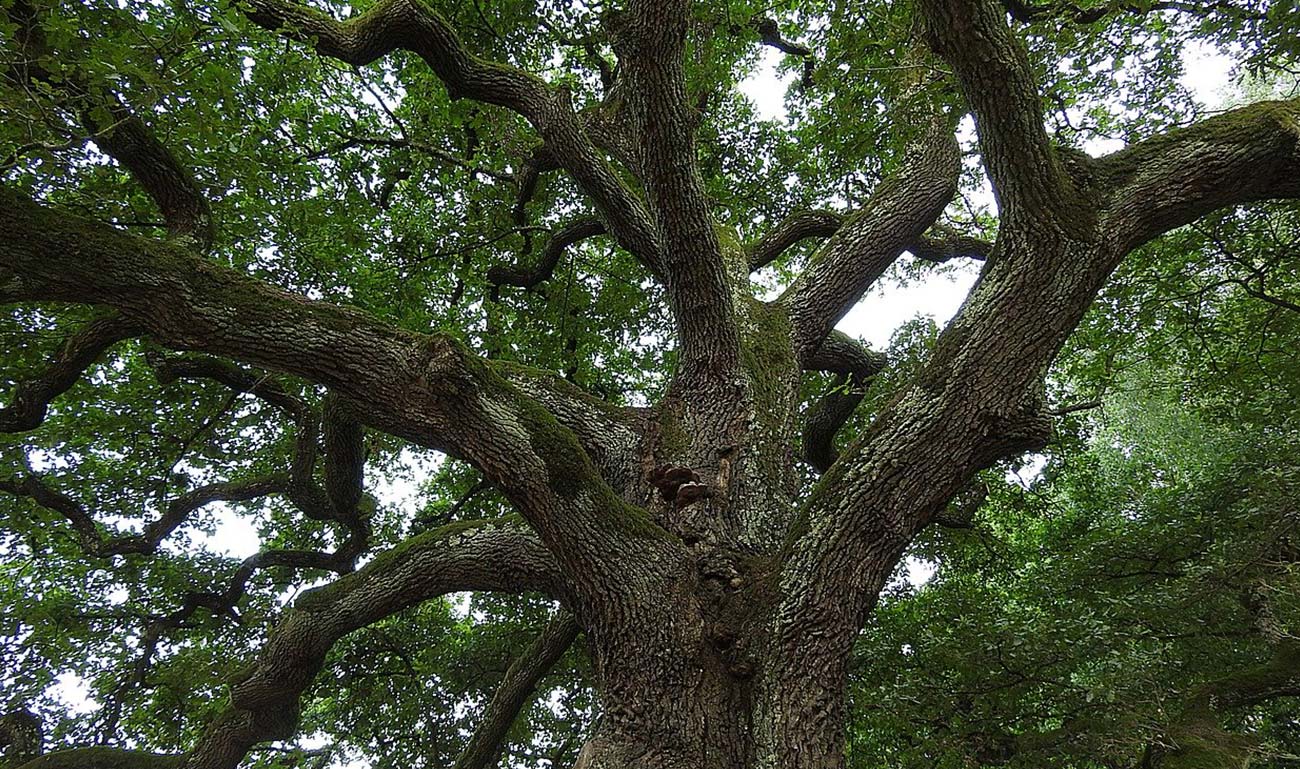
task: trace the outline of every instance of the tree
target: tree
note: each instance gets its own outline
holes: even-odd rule
[[[39,720],[18,701],[5,728],[19,766],[238,766],[256,746],[295,734],[305,694],[322,669],[375,673],[336,649],[356,640],[414,669],[455,654],[404,631],[450,620],[435,598],[463,590],[544,597],[512,604],[535,629],[551,600],[561,606],[500,680],[458,765],[489,766],[528,695],[579,634],[600,713],[576,761],[580,767],[843,767],[853,647],[902,556],[985,468],[1047,444],[1067,403],[1048,403],[1046,374],[1114,269],[1142,246],[1225,208],[1300,196],[1300,100],[1265,100],[1181,126],[1188,102],[1173,91],[1178,41],[1239,38],[1252,66],[1284,65],[1295,52],[1294,11],[1279,3],[998,4],[992,0],[920,0],[910,5],[630,3],[597,7],[381,0],[357,9],[274,0],[201,7],[139,3],[69,8],[6,0],[6,186],[0,194],[0,297],[12,307],[9,403],[0,414],[14,470],[0,480],[12,503],[7,547],[22,556],[5,589],[39,596],[8,642],[30,662],[59,653],[107,659],[97,737],[69,735],[85,747],[39,755]],[[907,251],[920,260],[982,259],[980,278],[963,307],[906,375],[878,376],[887,361],[834,326]],[[791,130],[756,120],[735,86],[760,43],[782,50],[801,73]],[[375,498],[375,480],[416,447],[446,453],[431,508],[414,517]],[[236,566],[183,545],[218,502],[258,515],[265,547]],[[979,134],[976,155],[997,200],[995,238],[987,216],[944,215],[967,179],[955,128],[969,112]],[[840,436],[874,377],[886,389],[851,442]],[[1096,157],[1072,144],[1113,131],[1127,143]],[[762,300],[763,273],[780,280],[780,295]],[[1124,89],[1133,110],[1108,109],[1104,101]],[[369,697],[348,673],[340,684],[351,697]]]

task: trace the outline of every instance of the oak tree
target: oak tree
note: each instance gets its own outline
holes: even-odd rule
[[[1177,83],[1185,44],[1234,40],[1247,67],[1266,72],[1294,61],[1297,19],[1286,3],[1173,1],[1031,5],[1014,0],[918,0],[908,3],[783,2],[445,3],[434,0],[55,3],[5,0],[0,295],[6,309],[5,460],[7,594],[28,593],[31,607],[7,632],[3,737],[15,766],[232,767],[312,759],[266,746],[355,710],[331,706],[331,687],[372,705],[356,728],[380,734],[391,703],[445,704],[447,712],[403,716],[423,747],[398,765],[441,762],[465,701],[381,684],[398,670],[436,670],[431,690],[470,693],[456,645],[422,631],[456,623],[442,597],[466,591],[519,596],[480,611],[536,633],[473,707],[472,736],[454,744],[457,767],[493,766],[535,688],[558,663],[574,675],[573,718],[531,728],[573,738],[511,761],[567,761],[582,767],[844,767],[852,650],[900,561],[927,527],[957,524],[977,473],[1046,444],[1072,405],[1047,398],[1047,373],[1112,274],[1134,252],[1213,213],[1300,195],[1300,99],[1270,99],[1201,117]],[[835,327],[886,274],[958,260],[981,261],[978,279],[956,317],[902,366]],[[98,669],[94,726],[60,725],[67,750],[44,752],[39,702],[62,656]],[[792,78],[786,121],[762,120],[739,88],[763,48],[779,51]],[[217,509],[255,522],[259,551],[235,564],[201,546]],[[379,492],[416,465],[430,476],[420,511],[385,503]],[[987,178],[995,211],[964,199]],[[1146,750],[1147,765],[1174,764],[1178,751]],[[448,457],[434,469],[410,459],[430,449]],[[393,745],[374,737],[364,751],[379,762]],[[968,114],[978,141],[957,140]]]

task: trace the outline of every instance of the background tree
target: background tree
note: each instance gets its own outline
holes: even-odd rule
[[[1278,2],[1004,5],[990,0],[918,0],[913,4],[456,4],[395,0],[352,6],[292,2],[58,4],[4,0],[3,188],[0,192],[0,300],[6,303],[4,443],[4,760],[15,766],[321,766],[352,756],[383,766],[572,763],[585,767],[835,767],[850,762],[1239,766],[1252,755],[1285,752],[1292,681],[1289,413],[1294,209],[1258,202],[1300,197],[1300,100],[1283,95],[1203,118],[1177,83],[1185,44],[1233,41],[1244,65],[1276,75],[1295,61],[1295,8]],[[888,272],[969,258],[984,264],[961,312],[936,336],[914,327],[886,357],[833,327]],[[764,45],[782,51],[796,76],[787,123],[762,122],[737,88]],[[1253,377],[1191,378],[1186,397],[1147,398],[1145,382],[1188,377],[1264,329]],[[908,548],[940,562],[936,585],[913,596],[884,592]],[[999,481],[998,462],[1046,448],[1048,466],[1031,499]],[[239,561],[213,553],[204,535],[235,519],[256,530],[260,549]],[[81,719],[59,712],[51,685],[71,671],[88,682],[96,706]],[[1134,297],[1187,298],[1203,299],[1191,317],[1131,306]],[[1116,417],[1082,433],[1079,406],[1101,399]],[[393,502],[401,483],[420,485],[416,510]],[[964,150],[954,135],[970,113],[979,143]],[[967,202],[987,176],[996,211]],[[1070,340],[1119,265],[1123,277]],[[1189,605],[1215,621],[1194,630]],[[950,538],[930,524],[976,528]],[[1153,359],[1134,366],[1125,343]]]

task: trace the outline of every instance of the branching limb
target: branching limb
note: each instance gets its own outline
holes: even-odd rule
[[[487,280],[495,285],[511,285],[526,288],[532,288],[549,279],[565,250],[583,240],[605,234],[606,229],[603,223],[595,219],[579,219],[568,224],[553,232],[536,264],[532,267],[514,266],[509,267],[499,266],[492,267],[487,274]]]
[[[108,537],[102,533],[95,519],[81,502],[51,486],[43,477],[29,469],[23,474],[0,478],[0,491],[28,499],[67,518],[76,532],[80,547],[90,556],[102,558],[124,554],[150,554],[156,551],[161,541],[185,521],[195,510],[215,502],[235,502],[252,500],[285,489],[288,479],[283,476],[264,476],[236,482],[222,482],[206,484],[174,498],[159,517],[146,525],[140,534]]]
[[[1130,146],[1095,162],[1096,185],[1109,193],[1102,214],[1102,226],[1119,256],[1163,233],[1190,222],[1207,213],[1226,206],[1265,199],[1300,196],[1300,99],[1256,103]]]
[[[362,428],[335,396],[327,398],[322,415],[304,400],[292,394],[273,376],[248,371],[227,361],[208,356],[189,356],[173,357],[151,354],[148,359],[163,384],[182,377],[204,379],[221,383],[236,393],[250,393],[291,417],[297,424],[295,447],[287,479],[273,491],[285,495],[310,519],[342,523],[348,530],[348,540],[332,558],[344,559],[347,571],[368,542],[370,533],[367,507],[362,505],[364,490],[362,473],[365,457]],[[320,487],[315,480],[319,449],[318,440],[323,433],[326,451],[324,464],[325,488]]]
[[[113,344],[140,334],[141,330],[137,325],[116,315],[110,315],[93,320],[66,340],[45,369],[37,377],[18,383],[11,405],[0,409],[0,432],[17,432],[34,429],[43,422],[51,402],[74,385],[85,371]]]
[[[361,311],[303,299],[197,257],[175,246],[139,238],[49,210],[9,191],[0,190],[0,289],[18,299],[67,301],[110,306],[140,325],[157,343],[177,349],[196,350],[299,376],[324,385],[345,400],[364,424],[473,463],[527,518],[593,600],[616,600],[630,581],[648,577],[628,564],[673,564],[678,542],[646,534],[656,529],[646,513],[623,502],[602,477],[576,437],[539,404],[498,375],[449,335],[420,335],[387,325]]]
[[[947,120],[937,117],[923,139],[911,147],[897,174],[883,182],[863,207],[849,217],[815,256],[807,269],[780,299],[790,307],[796,353],[805,367],[832,328],[912,242],[931,226],[955,194],[960,164],[960,150]]]
[[[501,683],[486,708],[481,722],[455,764],[453,769],[489,769],[496,766],[505,738],[521,711],[534,695],[536,687],[572,644],[581,629],[570,613],[561,611],[519,657],[510,665]]]
[[[470,52],[447,21],[428,6],[414,0],[383,0],[361,15],[342,23],[319,10],[288,0],[252,0],[247,15],[255,24],[313,45],[319,53],[360,67],[399,49],[412,51],[425,61],[444,84],[451,98],[464,97],[510,109],[525,117],[536,128],[558,165],[566,169],[591,199],[617,241],[644,262],[657,269],[661,264],[661,247],[650,217],[639,198],[623,184],[589,140],[564,90],[552,88],[541,79],[512,66],[489,61]]]
[[[146,357],[160,384],[169,384],[183,378],[211,380],[223,384],[234,392],[251,394],[296,420],[312,410],[311,406],[298,396],[289,392],[277,378],[247,370],[227,361],[215,357],[195,355],[177,356],[166,356],[150,352]]]
[[[563,598],[563,579],[553,558],[521,521],[509,518],[452,525],[419,535],[380,555],[357,572],[304,595],[272,633],[253,665],[231,682],[231,706],[213,722],[188,757],[185,769],[235,769],[255,743],[291,737],[296,728],[301,696],[322,667],[329,649],[344,635],[428,599],[451,592],[468,590],[537,591]]]

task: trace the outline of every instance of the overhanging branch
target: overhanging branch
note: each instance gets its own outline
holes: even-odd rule
[[[210,207],[193,176],[141,118],[111,89],[74,70],[65,70],[52,75],[39,61],[59,56],[59,52],[50,49],[35,8],[29,0],[17,0],[9,9],[7,18],[16,25],[16,42],[23,59],[10,64],[10,72],[21,82],[39,81],[67,98],[85,129],[100,149],[119,163],[157,204],[172,235],[189,239],[204,248],[210,245],[213,235]],[[109,119],[106,124],[102,119],[105,114]]]
[[[619,600],[632,582],[647,577],[628,564],[669,563],[665,553],[681,546],[669,537],[647,535],[658,530],[645,511],[627,504],[602,476],[578,438],[539,403],[502,378],[448,334],[422,335],[390,326],[359,310],[306,300],[168,244],[132,236],[49,209],[0,188],[0,290],[16,300],[54,300],[109,306],[140,325],[160,345],[232,358],[325,385],[345,401],[367,425],[473,463],[535,527],[572,575],[582,575],[591,600]]]
[[[1300,198],[1300,98],[1287,101],[1259,102],[1141,142],[1098,160],[1094,165],[1097,187],[1106,193],[1102,229],[1108,232],[1119,256],[1149,240],[1222,207],[1271,198]]]
[[[354,574],[304,595],[273,631],[252,665],[230,682],[230,706],[212,722],[188,757],[187,766],[205,769],[236,769],[252,746],[263,741],[290,738],[296,729],[301,696],[320,670],[331,647],[343,636],[432,597],[463,590],[539,591],[554,597],[564,595],[563,581],[554,559],[520,520],[508,518],[450,525],[415,537],[376,558]]]
[[[833,211],[821,210],[801,210],[791,214],[766,233],[748,249],[750,272],[758,270],[774,261],[789,248],[803,240],[816,237],[830,237],[843,225],[845,217]]]

